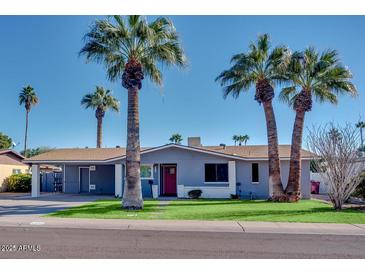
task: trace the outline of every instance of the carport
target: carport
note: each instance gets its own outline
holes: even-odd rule
[[[101,148],[97,149],[91,148],[85,149],[58,149],[26,159],[25,162],[31,165],[32,181],[31,197],[40,197],[40,177],[41,171],[40,167],[44,165],[53,165],[62,169],[62,192],[69,194],[113,195],[119,197],[122,195],[122,176],[124,169],[121,160],[112,160],[120,157],[123,153],[124,149],[118,148]]]
[[[86,194],[101,194],[114,195],[120,197],[122,193],[122,164],[104,165],[95,165],[92,163],[83,163],[82,165],[78,164],[62,164],[62,170],[63,174],[62,179],[62,192],[65,193],[75,194],[79,193]],[[31,164],[32,180],[31,197],[40,197],[40,164]]]

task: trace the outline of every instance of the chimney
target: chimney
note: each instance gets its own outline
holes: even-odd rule
[[[200,137],[188,137],[188,146],[199,147],[203,146],[201,145],[201,141]]]

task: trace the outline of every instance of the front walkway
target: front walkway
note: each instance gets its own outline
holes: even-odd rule
[[[36,198],[32,198],[29,193],[0,193],[0,219],[7,217],[23,217],[29,216],[34,217],[46,214],[57,211],[63,209],[75,206],[79,206],[86,203],[92,202],[99,199],[108,199],[112,196],[85,195],[71,194],[49,193],[42,193],[40,197]]]
[[[113,219],[90,219],[44,217],[32,215],[24,216],[25,215],[11,218],[0,218],[0,227],[17,227],[50,228],[85,229],[103,229],[124,230],[147,231],[174,231],[197,232],[221,232],[244,233],[261,233],[300,234],[340,235],[356,235],[365,236],[365,224],[335,224],[313,223],[296,223],[274,222],[256,222],[234,221],[201,221],[141,220]]]

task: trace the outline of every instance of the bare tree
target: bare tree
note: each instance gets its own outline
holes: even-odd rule
[[[320,173],[324,180],[328,182],[328,194],[335,209],[337,210],[341,210],[344,203],[350,196],[360,182],[360,174],[364,167],[364,163],[359,161],[357,151],[359,144],[359,134],[355,127],[348,124],[344,126],[336,126],[332,123],[315,128],[314,126],[309,132],[308,137],[308,148],[316,155],[313,161],[316,168]]]

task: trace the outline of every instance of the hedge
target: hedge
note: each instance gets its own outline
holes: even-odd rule
[[[5,182],[7,190],[7,191],[12,192],[30,192],[31,190],[31,175],[29,174],[15,174],[6,178]]]

